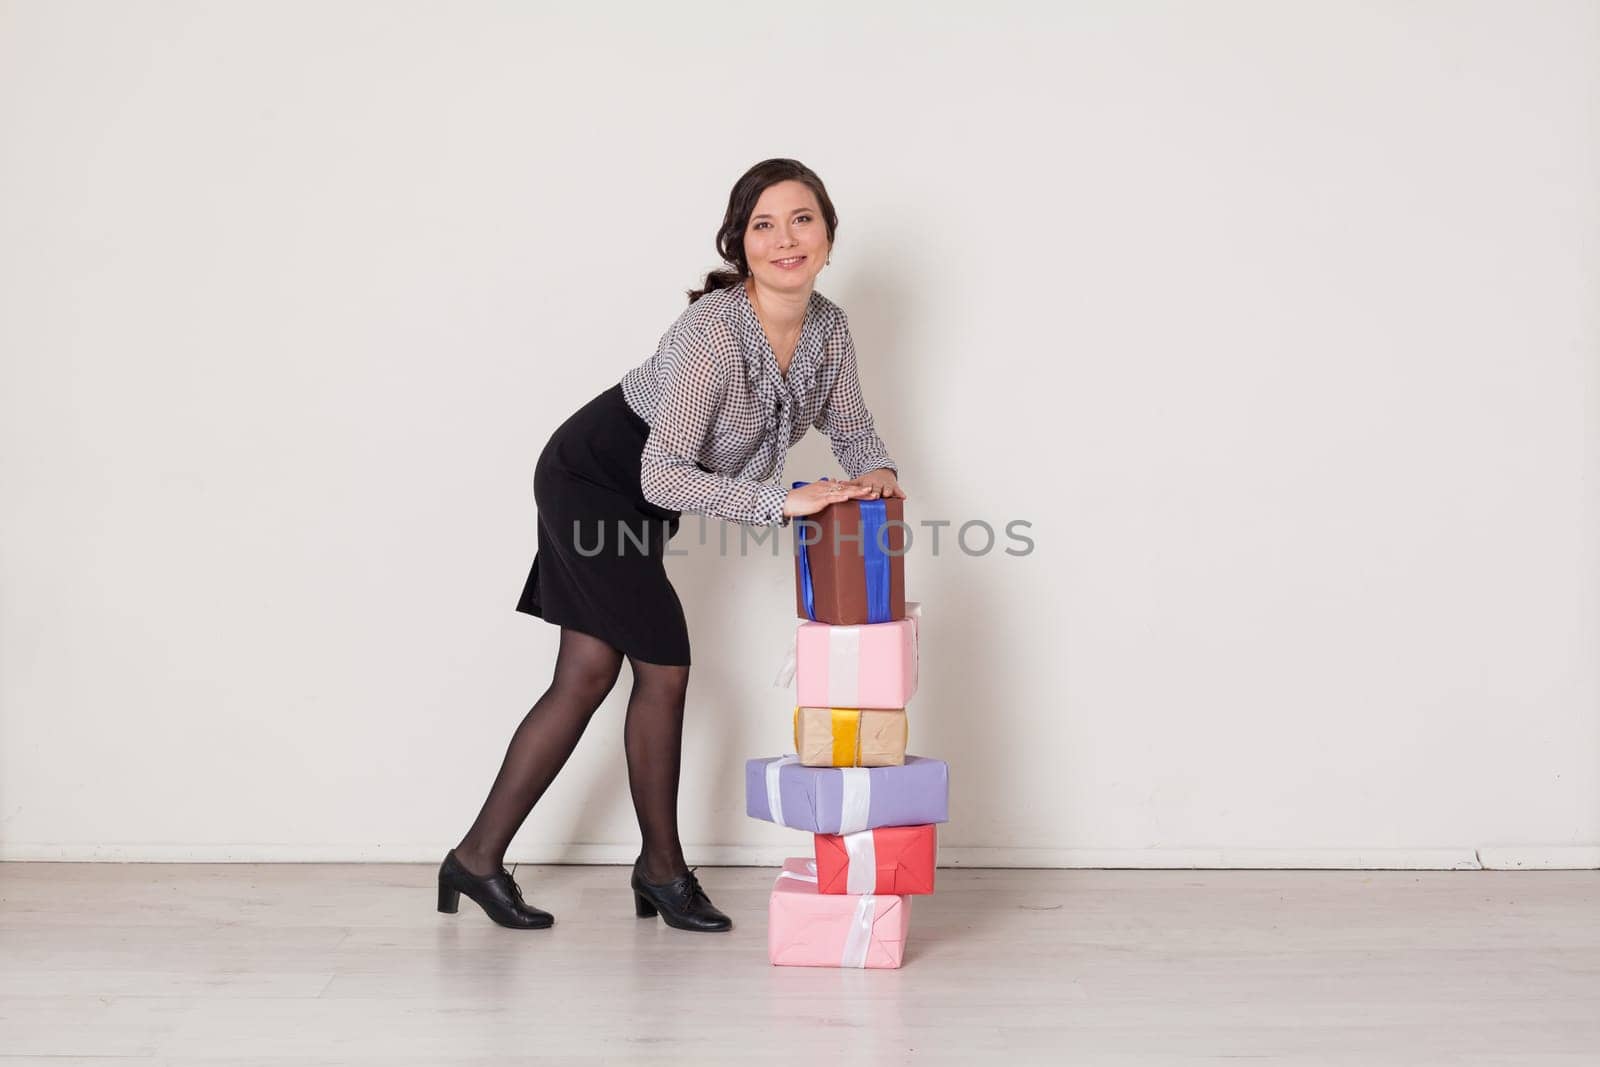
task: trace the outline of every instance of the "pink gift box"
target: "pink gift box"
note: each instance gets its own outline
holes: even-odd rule
[[[891,622],[856,625],[835,625],[813,622],[802,623],[797,627],[795,672],[797,680],[797,704],[801,706],[854,709],[865,708],[906,709],[918,686],[919,662],[918,632],[920,605],[907,603],[907,618]]]
[[[802,857],[787,859],[775,883],[769,901],[769,960],[773,965],[893,969],[901,966],[910,920],[910,897],[901,895],[850,895],[818,893],[815,861]]]

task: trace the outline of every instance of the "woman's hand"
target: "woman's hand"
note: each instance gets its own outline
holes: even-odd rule
[[[817,481],[788,491],[783,508],[783,515],[791,517],[797,517],[815,514],[832,504],[847,500],[876,496],[876,491],[853,482],[839,481]]]
[[[843,485],[863,487],[872,490],[866,499],[877,499],[880,495],[885,498],[896,497],[906,500],[906,492],[899,486],[895,471],[890,468],[880,468],[863,474],[860,478],[839,483]]]

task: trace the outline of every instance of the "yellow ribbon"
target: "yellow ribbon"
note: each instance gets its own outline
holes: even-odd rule
[[[862,715],[859,709],[849,709],[831,708],[831,728],[833,743],[833,757],[834,765],[852,767],[859,765],[860,720]]]

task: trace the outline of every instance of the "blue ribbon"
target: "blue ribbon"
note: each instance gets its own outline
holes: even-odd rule
[[[880,539],[886,520],[885,502],[881,497],[873,500],[859,500],[865,577],[868,607],[868,623],[890,622],[890,560],[883,550]]]
[[[809,562],[808,547],[805,542],[804,531],[797,540],[799,559],[799,569],[803,604],[807,618],[811,621],[816,621],[814,606],[814,592],[812,576]],[[797,489],[809,483],[802,481],[792,482],[792,488]]]
[[[886,523],[886,502],[881,498],[874,500],[857,500],[860,509],[862,544],[869,624],[893,621],[890,617],[890,585],[891,571],[890,558],[883,548],[882,531]],[[808,619],[815,622],[814,589],[807,545],[803,534],[798,540],[799,572],[803,605]],[[810,483],[798,481],[791,486],[797,489]]]

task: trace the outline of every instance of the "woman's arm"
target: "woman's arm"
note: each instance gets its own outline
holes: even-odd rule
[[[788,492],[780,485],[737,479],[705,471],[693,457],[700,456],[728,386],[709,338],[700,329],[683,330],[668,348],[670,359],[663,372],[663,387],[641,457],[641,486],[646,500],[665,509],[698,512],[750,525],[788,525],[782,509]]]

